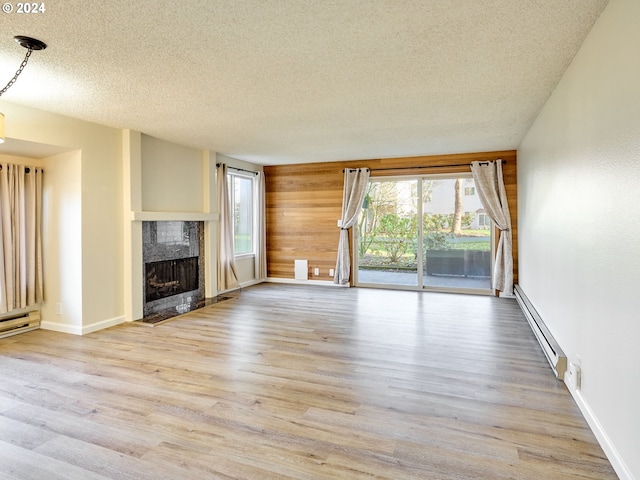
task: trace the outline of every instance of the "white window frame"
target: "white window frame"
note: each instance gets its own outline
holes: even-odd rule
[[[233,211],[232,213],[234,220],[232,223],[234,243],[234,253],[235,251],[235,214],[235,187],[234,183],[235,178],[239,178],[251,181],[251,197],[250,201],[251,215],[251,234],[251,251],[238,253],[235,253],[235,258],[254,257],[256,253],[256,193],[256,183],[255,174],[251,173],[245,173],[242,171],[229,167],[227,174],[229,197],[230,204]]]

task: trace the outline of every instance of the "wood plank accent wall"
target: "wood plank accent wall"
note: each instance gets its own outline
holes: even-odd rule
[[[337,223],[341,216],[343,168],[370,167],[372,177],[443,173],[453,173],[470,172],[470,167],[445,167],[452,164],[468,164],[473,161],[490,161],[502,158],[507,162],[503,169],[505,184],[512,221],[514,248],[514,276],[517,283],[517,215],[516,150],[493,152],[349,161],[315,163],[264,167],[266,195],[267,268],[269,277],[289,279],[294,279],[294,259],[306,259],[309,263],[309,280],[332,280],[328,269],[335,268],[339,231]],[[320,276],[313,276],[314,268],[320,268]],[[403,170],[377,170],[396,168]]]

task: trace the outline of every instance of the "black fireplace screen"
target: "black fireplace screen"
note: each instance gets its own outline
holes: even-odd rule
[[[187,258],[153,262],[145,264],[145,278],[146,280],[145,291],[146,302],[150,302],[155,300],[190,291],[199,289],[199,266],[198,257]]]

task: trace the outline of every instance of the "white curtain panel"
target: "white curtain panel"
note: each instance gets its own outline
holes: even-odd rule
[[[0,240],[2,244],[0,250],[0,313],[6,313],[18,309],[34,306],[43,301],[42,232],[42,176],[43,172],[41,168],[9,164],[0,164]]]
[[[497,248],[493,279],[493,288],[502,292],[507,295],[513,295],[513,263],[511,221],[502,172],[502,159],[494,162],[471,162],[471,169],[480,200],[485,210],[500,232],[500,236]]]
[[[337,260],[334,278],[334,284],[347,285],[350,279],[350,255],[348,229],[352,227],[357,221],[365,195],[370,175],[369,168],[358,168],[356,169],[345,169],[343,195],[341,225]]]
[[[265,279],[267,275],[266,246],[266,219],[265,186],[264,172],[259,172],[257,176],[256,215],[256,221],[257,225],[256,232],[256,257],[255,261],[256,277],[258,279]]]
[[[218,202],[220,215],[218,233],[218,260],[217,271],[218,291],[224,291],[239,287],[238,279],[235,262],[233,227],[233,218],[229,196],[227,176],[227,166],[224,164],[220,164],[217,169]]]

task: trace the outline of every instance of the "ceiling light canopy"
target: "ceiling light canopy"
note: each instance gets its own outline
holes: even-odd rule
[[[8,83],[0,92],[1,97],[15,82],[24,69],[28,62],[29,58],[34,50],[44,50],[47,46],[44,42],[30,37],[22,36],[15,36],[14,39],[18,44],[27,49],[27,52],[24,59],[12,79]],[[0,143],[4,143],[5,139],[4,132],[4,114],[0,113]]]

